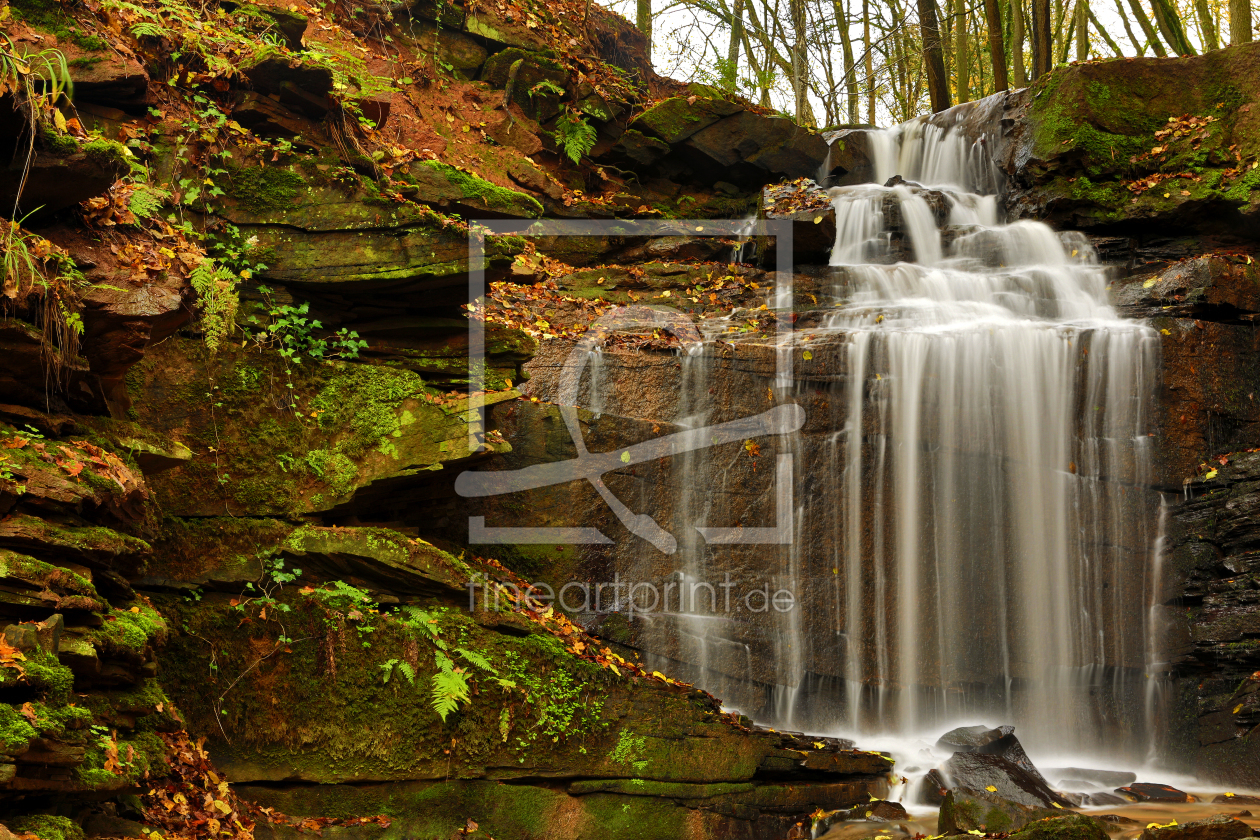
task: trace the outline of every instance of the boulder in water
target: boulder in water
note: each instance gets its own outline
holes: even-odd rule
[[[1165,826],[1159,826],[1153,823],[1142,832],[1139,840],[1238,840],[1242,838],[1254,836],[1252,828],[1245,823],[1228,815],[1220,814],[1206,819],[1180,825],[1175,823]]]
[[[1167,785],[1147,783],[1137,783],[1117,788],[1115,792],[1127,798],[1131,801],[1144,802],[1150,801],[1159,802],[1191,802],[1195,801],[1194,797],[1187,793]]]
[[[1218,795],[1212,800],[1212,804],[1222,804],[1220,803],[1233,804],[1260,805],[1260,796],[1248,795],[1238,795],[1230,793]]]
[[[1033,768],[1032,772],[1002,755],[976,752],[958,752],[941,766],[940,775],[948,784],[949,789],[992,796],[1024,806],[1037,808],[1070,807],[1072,803],[1052,790]]]
[[[1101,822],[1097,819],[1089,816],[1075,814],[1032,822],[1011,836],[1020,840],[1105,840],[1108,836]]]
[[[949,790],[944,797],[939,814],[937,832],[943,835],[964,834],[973,831],[989,833],[1005,833],[1017,830],[1029,823],[1056,816],[1060,813],[1047,808],[1018,803],[986,791]]]
[[[959,727],[943,735],[936,743],[937,749],[954,753],[972,753],[999,756],[1018,766],[1038,780],[1042,786],[1048,786],[1046,780],[1037,769],[1014,734],[1014,726],[1008,725],[991,728],[981,726]]]

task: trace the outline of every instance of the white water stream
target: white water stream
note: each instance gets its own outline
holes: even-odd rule
[[[999,224],[994,199],[968,190],[994,178],[983,150],[921,121],[872,136],[877,179],[900,175],[927,188],[863,186],[832,189],[838,229],[831,264],[843,267],[844,289],[826,327],[848,335],[848,408],[837,453],[836,526],[846,537],[835,559],[847,701],[836,729],[859,733],[939,734],[948,722],[1012,722],[1029,747],[1088,754],[1105,748],[1142,753],[1139,744],[1116,744],[1117,734],[1149,739],[1145,705],[1150,631],[1147,604],[1153,575],[1151,494],[1145,488],[1151,451],[1156,341],[1151,327],[1118,318],[1106,299],[1106,276],[1086,238],[1029,221]],[[890,235],[884,220],[887,206],[896,206],[914,261],[886,265]],[[942,206],[951,241],[945,245],[930,203]],[[1127,720],[1105,706],[1137,700]]]
[[[772,726],[852,737],[864,746],[899,745],[912,756],[954,724],[1011,724],[1034,756],[1097,757],[1095,765],[1139,764],[1148,758],[1157,696],[1151,664],[1159,659],[1150,602],[1157,580],[1158,497],[1148,487],[1157,342],[1151,327],[1119,318],[1107,301],[1107,275],[1085,237],[1027,221],[1003,224],[994,193],[999,180],[981,145],[922,121],[870,135],[877,183],[832,189],[837,232],[831,259],[834,293],[823,322],[777,352],[839,344],[843,370],[826,386],[832,426],[824,435],[797,433],[777,445],[795,461],[792,543],[734,555],[706,542],[689,523],[721,519],[713,491],[739,496],[735,472],[698,450],[675,460],[669,510],[679,542],[670,579],[715,582],[730,568],[796,593],[809,607],[761,617],[756,632],[746,632],[739,619],[684,607],[672,622],[646,616],[664,634],[649,661],[714,692]],[[700,430],[724,402],[712,339],[680,357],[677,425]],[[591,354],[590,407],[603,410],[604,354]],[[619,566],[626,579],[659,573],[662,558],[646,548],[642,563]],[[764,383],[805,405],[817,386],[771,380]],[[639,509],[653,510],[652,492],[645,486]],[[632,403],[605,410],[638,416]],[[880,186],[895,174],[913,183]]]

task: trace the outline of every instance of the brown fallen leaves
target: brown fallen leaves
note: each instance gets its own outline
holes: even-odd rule
[[[151,787],[141,799],[146,823],[162,830],[148,834],[148,840],[178,839],[183,840],[253,840],[255,827],[258,822],[292,826],[300,832],[321,836],[324,828],[331,826],[350,826],[372,824],[387,828],[392,822],[387,816],[374,816],[349,819],[292,817],[270,808],[261,807],[239,798],[224,777],[216,772],[204,748],[205,738],[191,740],[186,732],[159,733],[168,749],[167,758],[172,771],[165,777],[151,782]]]

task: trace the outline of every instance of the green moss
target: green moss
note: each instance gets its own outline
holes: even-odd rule
[[[129,168],[127,153],[123,145],[115,141],[103,137],[99,137],[87,143],[83,149],[88,158],[103,168],[115,167],[125,169]]]
[[[42,126],[39,133],[41,144],[45,150],[55,155],[68,156],[78,153],[79,145],[75,138],[66,134],[61,134],[46,126]]]
[[[136,653],[142,652],[154,641],[160,641],[166,634],[167,626],[164,618],[154,609],[146,604],[140,604],[127,610],[111,609],[101,627],[94,630],[90,637],[95,642],[103,644],[107,649],[126,650]]]
[[[28,815],[19,817],[7,822],[8,827],[15,833],[31,833],[42,840],[84,840],[85,836],[82,828],[68,817],[44,815]]]
[[[301,176],[289,168],[266,165],[255,167],[242,167],[230,163],[225,192],[253,212],[259,214],[274,210],[290,209],[306,184]]]
[[[533,197],[520,192],[496,185],[440,161],[426,160],[416,164],[436,173],[460,190],[464,198],[477,201],[484,205],[487,209],[535,218],[543,214],[543,206]]]
[[[108,41],[91,33],[83,24],[67,15],[57,4],[41,0],[14,0],[10,5],[14,17],[26,22],[35,28],[54,34],[58,39],[71,41],[77,46],[85,50],[96,52],[106,51],[109,46]]]
[[[1075,814],[1061,817],[1044,819],[1029,824],[1011,836],[1020,840],[1107,840],[1108,835],[1102,828],[1098,820],[1084,815]]]
[[[37,737],[39,733],[13,706],[0,703],[0,752],[10,756],[24,751],[31,740]]]

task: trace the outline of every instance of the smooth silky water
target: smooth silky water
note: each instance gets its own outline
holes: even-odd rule
[[[650,665],[694,682],[770,726],[844,737],[898,756],[898,772],[913,779],[940,763],[930,746],[953,725],[1010,724],[1039,765],[1137,769],[1156,764],[1162,655],[1155,627],[1160,501],[1149,485],[1158,343],[1149,325],[1120,318],[1107,301],[1107,274],[1085,236],[1029,221],[1002,223],[995,194],[1001,179],[980,144],[921,120],[870,135],[876,183],[830,189],[838,233],[831,255],[832,298],[820,326],[795,333],[780,353],[829,342],[840,345],[845,370],[825,389],[831,425],[818,446],[798,432],[776,445],[795,456],[792,544],[757,550],[772,586],[807,594],[801,609],[761,618],[762,633],[742,633],[735,619],[684,609],[670,620],[646,618],[669,643],[645,646]],[[672,511],[680,546],[670,562],[675,580],[715,580],[724,567],[720,552],[686,524],[714,517],[712,490],[724,487],[725,472],[697,450],[675,460]],[[701,429],[714,415],[716,341],[724,325],[709,323],[704,341],[682,352],[677,426]],[[592,354],[591,406],[604,408],[604,355]],[[778,391],[804,398],[818,386],[775,381]],[[642,578],[643,568],[622,567],[623,576]]]

